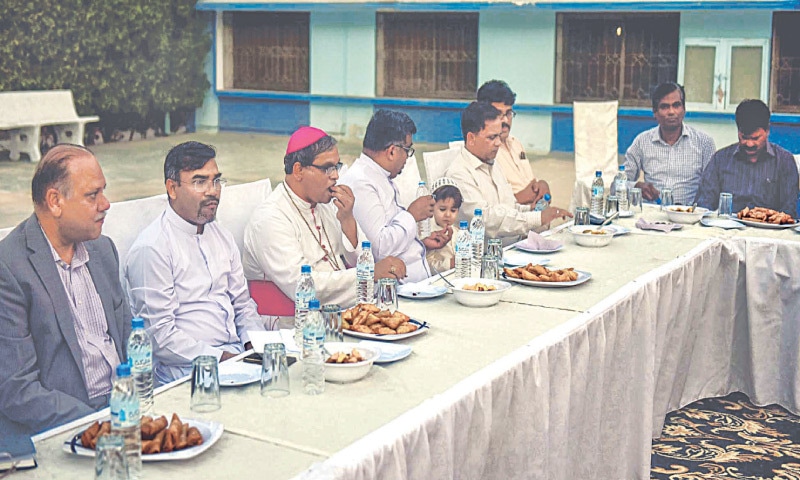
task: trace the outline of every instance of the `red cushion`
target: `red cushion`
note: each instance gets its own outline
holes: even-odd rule
[[[248,286],[251,297],[257,304],[257,310],[260,315],[285,316],[294,316],[295,312],[295,303],[285,295],[273,282],[261,280],[248,280]]]

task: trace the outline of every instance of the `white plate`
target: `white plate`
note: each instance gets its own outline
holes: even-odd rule
[[[557,248],[540,250],[535,249],[531,249],[521,244],[523,242],[518,242],[512,245],[513,247],[526,252],[538,254],[543,254],[554,253],[559,251],[563,248],[563,244]]]
[[[630,210],[620,210],[619,213],[619,218],[629,218],[634,216],[635,212]]]
[[[588,272],[575,270],[578,274],[578,280],[567,282],[550,282],[532,281],[514,278],[507,276],[504,273],[503,276],[507,281],[529,286],[549,288],[559,288],[576,286],[588,281],[593,276]]]
[[[746,227],[741,223],[737,220],[716,217],[716,213],[711,215],[707,215],[701,218],[700,222],[703,226],[710,227],[717,227],[725,229],[745,229]]]
[[[614,236],[617,236],[627,234],[631,232],[629,228],[617,225],[608,225],[602,228],[613,232]]]
[[[196,427],[200,432],[204,439],[203,444],[177,451],[167,453],[153,454],[142,454],[142,461],[147,462],[168,461],[189,459],[199,455],[210,448],[213,444],[217,442],[222,435],[224,428],[222,424],[217,422],[211,421],[191,419],[181,419],[191,427]],[[83,447],[80,441],[80,435],[84,430],[83,428],[62,445],[62,451],[79,456],[90,457],[95,457],[95,450]]]
[[[780,229],[795,228],[800,226],[800,222],[792,224],[784,224],[778,225],[764,222],[760,222],[743,219],[737,218],[734,220],[744,224],[748,226],[759,228],[770,229]]]
[[[444,295],[447,291],[446,287],[435,285],[410,283],[412,284],[403,284],[398,286],[397,292],[399,296],[410,299],[426,299],[435,298]]]
[[[418,329],[412,332],[401,334],[388,335],[384,334],[370,334],[352,331],[350,330],[343,330],[343,334],[362,339],[384,341],[395,341],[416,336],[426,332],[430,328],[427,322],[421,322],[412,318],[409,322],[418,326]]]
[[[261,366],[257,364],[246,363],[238,361],[234,362],[229,361],[219,363],[219,381],[221,387],[239,386],[246,385],[261,381]]]
[[[504,265],[514,267],[525,266],[531,263],[541,265],[546,265],[551,261],[546,258],[542,258],[537,255],[519,251],[509,250],[504,253],[503,261]]]
[[[377,351],[380,352],[380,356],[374,360],[374,363],[382,364],[383,363],[389,363],[401,360],[408,357],[412,352],[412,347],[408,345],[398,344],[393,344],[366,340],[362,340],[358,345],[364,345]]]

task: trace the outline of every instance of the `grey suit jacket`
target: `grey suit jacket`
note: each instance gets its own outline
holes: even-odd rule
[[[16,422],[33,434],[65,423],[107,406],[105,398],[89,399],[84,379],[82,356],[67,295],[57,271],[50,248],[35,215],[31,215],[0,242],[0,433],[8,422]],[[89,256],[88,268],[102,303],[108,325],[108,333],[114,341],[120,359],[125,361],[127,339],[131,329],[131,314],[119,280],[118,254],[112,240],[102,236],[96,240],[85,243]]]

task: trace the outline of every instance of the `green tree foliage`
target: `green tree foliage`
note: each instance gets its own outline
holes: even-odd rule
[[[73,92],[78,113],[82,115],[99,114],[105,127],[142,129],[162,123],[166,112],[199,107],[209,85],[202,65],[211,45],[207,17],[195,10],[196,0],[0,0],[0,91],[69,89]]]

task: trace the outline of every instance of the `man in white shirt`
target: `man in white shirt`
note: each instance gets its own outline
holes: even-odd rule
[[[356,265],[362,240],[366,240],[353,215],[354,197],[350,187],[335,184],[342,166],[335,139],[319,129],[312,127],[301,127],[290,137],[284,159],[286,178],[253,213],[245,229],[243,262],[245,277],[249,280],[267,280],[275,283],[286,296],[293,300],[301,265],[311,265],[317,297],[321,304],[335,303],[347,308],[356,303]],[[374,274],[376,279],[386,277],[405,278],[405,265],[400,259],[390,256],[376,262]]]
[[[199,355],[213,355],[223,362],[250,347],[247,331],[264,329],[254,303],[251,299],[242,269],[239,251],[231,233],[214,221],[222,189],[226,182],[218,169],[213,148],[198,142],[186,142],[173,148],[167,155],[164,170],[169,206],[157,219],[141,232],[128,253],[125,270],[133,316],[143,317],[153,343],[154,372],[157,383],[163,384],[190,374],[192,360]]]
[[[414,122],[405,113],[386,110],[377,110],[368,124],[363,142],[362,154],[341,178],[341,183],[350,187],[355,195],[354,216],[371,242],[374,257],[377,262],[389,256],[397,256],[405,263],[407,276],[399,281],[417,282],[431,276],[425,256],[427,249],[442,248],[449,240],[452,232],[437,232],[422,240],[417,239],[417,222],[431,218],[433,214],[434,201],[430,195],[418,198],[405,209],[398,204],[398,192],[393,180],[402,170],[407,160],[414,152],[411,136],[417,131]]]
[[[554,207],[548,207],[542,211],[531,211],[530,206],[517,205],[512,189],[500,169],[496,168],[495,159],[501,144],[502,126],[501,113],[493,105],[483,102],[472,102],[461,114],[461,125],[465,143],[445,174],[457,182],[463,198],[462,206],[459,212],[459,220],[470,220],[476,208],[482,209],[487,237],[501,238],[507,244],[528,233],[533,228],[548,224],[556,218],[572,217],[567,210]]]
[[[535,205],[545,194],[550,193],[550,187],[546,181],[537,179],[533,174],[522,144],[517,138],[510,134],[512,123],[516,113],[513,109],[515,103],[516,95],[510,88],[506,82],[498,80],[492,80],[485,83],[477,90],[477,101],[488,103],[500,111],[502,131],[500,138],[501,143],[495,159],[495,165],[499,165],[514,194],[517,203],[523,205]]]

